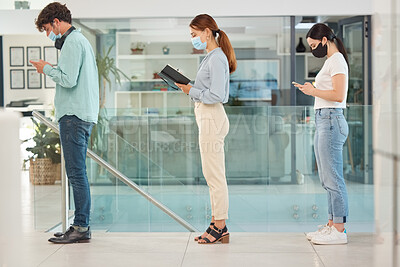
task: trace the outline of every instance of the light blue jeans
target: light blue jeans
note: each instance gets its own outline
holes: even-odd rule
[[[316,127],[314,143],[314,147],[319,176],[323,188],[327,191],[328,203],[328,219],[333,221],[333,223],[345,223],[348,215],[348,196],[343,174],[343,146],[347,138],[349,130],[347,122],[343,114],[343,109],[337,108],[323,108],[315,110],[315,119]]]

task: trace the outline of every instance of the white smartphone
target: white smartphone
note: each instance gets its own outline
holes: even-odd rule
[[[301,85],[301,84],[294,81],[292,81],[292,84],[296,86],[297,85]]]

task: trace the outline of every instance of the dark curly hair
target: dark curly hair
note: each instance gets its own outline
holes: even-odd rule
[[[65,4],[63,6],[61,3],[57,2],[53,2],[53,3],[48,4],[40,13],[35,21],[36,26],[39,31],[42,32],[44,31],[44,25],[49,23],[52,24],[55,18],[56,18],[61,21],[67,22],[67,23],[71,24],[72,20],[71,13],[69,9],[67,8]]]

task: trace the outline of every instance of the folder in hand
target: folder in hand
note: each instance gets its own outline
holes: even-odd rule
[[[187,84],[190,82],[190,79],[185,76],[172,67],[168,64],[158,74],[169,86],[177,90],[180,89],[174,83]]]

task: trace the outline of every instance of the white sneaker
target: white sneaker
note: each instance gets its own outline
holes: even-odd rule
[[[326,225],[319,225],[318,228],[319,228],[318,230],[314,232],[310,232],[306,234],[307,239],[310,241],[311,241],[313,237],[322,233],[324,233],[328,231],[330,227],[329,227],[327,223]]]
[[[348,243],[346,231],[345,229],[344,232],[340,232],[333,226],[328,228],[330,229],[329,230],[322,234],[316,235],[311,239],[311,242],[315,244],[324,245],[346,244]]]

